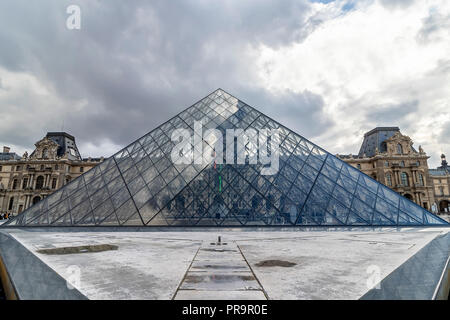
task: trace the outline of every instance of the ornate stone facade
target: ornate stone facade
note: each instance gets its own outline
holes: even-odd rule
[[[0,160],[0,213],[7,213],[15,215],[23,211],[33,204],[38,202],[64,185],[101,162],[104,158],[94,158],[82,159],[76,146],[74,137],[64,132],[57,132],[53,133],[49,133],[35,144],[35,149],[29,157],[26,151],[21,158],[14,153],[9,152],[9,148],[5,147],[1,157]]]
[[[380,127],[372,130],[365,134],[361,148],[358,155],[338,155],[341,159],[362,171],[373,178],[389,187],[428,210],[435,212],[433,213],[445,212],[444,207],[439,206],[441,202],[444,201],[443,205],[450,200],[449,190],[450,176],[448,172],[446,178],[437,178],[435,174],[436,169],[429,169],[428,164],[429,157],[420,145],[418,152],[413,146],[413,142],[411,138],[402,134],[398,127]],[[437,188],[444,191],[442,197],[439,193]],[[438,180],[443,184],[438,186]]]
[[[435,169],[430,169],[430,175],[433,182],[434,188],[435,202],[436,208],[439,212],[444,213],[450,213],[450,168],[446,160],[446,157],[443,153],[441,156],[441,166]]]

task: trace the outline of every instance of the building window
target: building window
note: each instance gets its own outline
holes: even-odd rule
[[[444,189],[441,185],[441,187],[439,187],[440,193],[440,195],[444,195]]]
[[[419,185],[423,186],[424,185],[424,181],[422,173],[419,173],[418,175]]]
[[[84,171],[84,167],[80,167],[80,173],[83,173]]]
[[[403,161],[401,161],[400,164],[401,167],[405,167],[405,162]]]
[[[70,155],[74,156],[75,158],[76,154],[76,153],[74,149],[69,147],[69,149],[68,147]]]
[[[2,166],[0,166],[0,171],[2,171]]]
[[[401,174],[401,184],[404,186],[409,186],[408,177],[407,173],[403,172]]]
[[[55,179],[54,177],[52,180],[52,189],[56,189],[57,181],[56,177]]]
[[[41,165],[40,168],[41,171],[45,170],[44,169],[44,165]]]
[[[43,176],[39,176],[36,180],[36,189],[42,189],[44,184],[44,178]]]
[[[37,196],[33,198],[32,203],[33,205],[39,202],[41,199],[39,196]]]
[[[55,170],[58,170],[59,168],[58,164],[55,165]]]
[[[21,166],[16,166],[16,171],[20,171],[21,170]]]
[[[398,144],[397,147],[397,153],[399,154],[403,154],[403,148],[401,144]]]
[[[357,167],[360,171],[361,169],[361,164],[357,164]]]
[[[392,186],[392,178],[391,174],[388,173],[386,176],[386,181],[388,186]]]
[[[11,197],[9,203],[8,210],[12,210],[13,209],[14,199],[15,198]]]
[[[42,158],[46,159],[47,157],[48,159],[48,149],[46,148],[44,148],[42,152]]]
[[[22,189],[23,189],[27,188],[28,184],[28,178],[24,178],[23,180]]]
[[[12,189],[15,190],[17,189],[18,181],[19,180],[15,179],[13,180]]]
[[[389,167],[389,162],[387,161],[385,161],[385,167]]]

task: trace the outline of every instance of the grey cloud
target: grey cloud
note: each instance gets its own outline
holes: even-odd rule
[[[255,97],[264,96],[272,102],[275,108],[282,103],[303,105],[308,112],[297,111],[305,119],[320,118],[321,104],[309,94],[299,95],[297,103],[292,95],[278,100],[253,84],[252,58],[246,51],[247,47],[262,44],[274,47],[301,40],[305,35],[303,28],[310,5],[308,1],[283,1],[255,0],[242,2],[222,1],[203,2],[195,1],[75,1],[61,1],[53,0],[34,2],[9,0],[0,2],[0,65],[10,71],[31,73],[59,97],[62,105],[51,105],[45,101],[36,101],[36,96],[26,95],[17,99],[14,105],[20,106],[23,113],[33,112],[33,119],[21,133],[0,131],[2,140],[24,146],[28,145],[48,131],[59,130],[63,121],[65,129],[77,137],[78,143],[92,143],[97,145],[106,139],[123,146],[153,128],[185,107],[219,87],[227,89],[236,95],[260,91]],[[69,4],[79,4],[81,8],[81,30],[69,30],[65,28],[66,9]],[[5,105],[0,113],[13,113],[18,111]],[[286,117],[275,109],[271,109],[274,117]],[[308,102],[319,109],[308,109]],[[298,120],[307,127],[308,121]],[[84,102],[84,107],[75,107]],[[263,99],[254,99],[259,103]]]
[[[420,29],[416,37],[417,41],[420,43],[426,43],[435,40],[435,35],[442,29],[450,29],[450,16],[442,14],[436,9],[430,11],[428,16],[423,21],[422,27]]]
[[[380,3],[385,7],[391,9],[403,9],[408,7],[414,3],[416,1],[414,0],[380,0]]]
[[[368,109],[373,110],[366,114],[366,123],[370,123],[375,126],[396,126],[405,127],[409,125],[410,121],[407,117],[412,114],[418,110],[419,102],[418,100],[414,100],[406,102],[397,104],[393,104],[377,105]]]
[[[443,144],[446,145],[450,145],[450,121],[448,121],[442,126],[442,130],[438,141]]]

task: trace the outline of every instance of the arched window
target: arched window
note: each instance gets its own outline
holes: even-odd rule
[[[16,179],[13,180],[12,189],[15,190],[16,190],[18,185],[18,180]]]
[[[48,149],[46,148],[45,147],[42,151],[42,158],[46,159],[47,157],[48,159]]]
[[[392,186],[392,177],[390,173],[389,172],[386,176],[387,187],[388,186]]]
[[[32,201],[32,203],[33,205],[39,202],[41,199],[39,196],[35,196]]]
[[[424,185],[424,181],[423,174],[421,173],[418,174],[419,185],[423,186]]]
[[[405,167],[405,162],[403,161],[400,162],[400,167]]]
[[[402,172],[401,175],[401,184],[404,186],[409,186],[408,178],[408,174],[404,172]]]
[[[39,176],[36,180],[36,189],[42,189],[44,185],[44,178],[43,176]]]
[[[13,208],[14,201],[14,197],[11,197],[9,203],[8,210],[12,210]]]
[[[24,178],[23,181],[22,185],[22,189],[24,189],[28,187],[28,178]]]
[[[398,144],[397,147],[397,153],[399,154],[403,154],[403,149],[401,144]]]
[[[414,201],[414,200],[411,194],[406,193],[405,195],[404,193],[404,197],[405,197],[410,200],[413,201]]]

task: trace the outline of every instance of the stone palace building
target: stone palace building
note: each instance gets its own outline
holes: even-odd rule
[[[435,169],[430,169],[427,162],[429,157],[421,147],[416,150],[413,146],[413,142],[411,138],[401,133],[399,127],[378,127],[366,133],[359,151],[358,155],[336,155],[340,158],[380,182],[426,209],[435,213],[444,213],[450,211],[449,203],[450,199],[450,168],[447,163],[445,155],[441,155],[442,165]]]
[[[49,132],[44,138],[36,142],[34,151],[28,156],[27,152],[21,157],[11,151],[9,147],[3,147],[3,152],[0,152],[0,213],[7,213],[16,215],[49,195],[70,181],[93,167],[103,161],[103,158],[92,158],[82,159],[75,142],[75,138],[70,134],[63,132]]]

